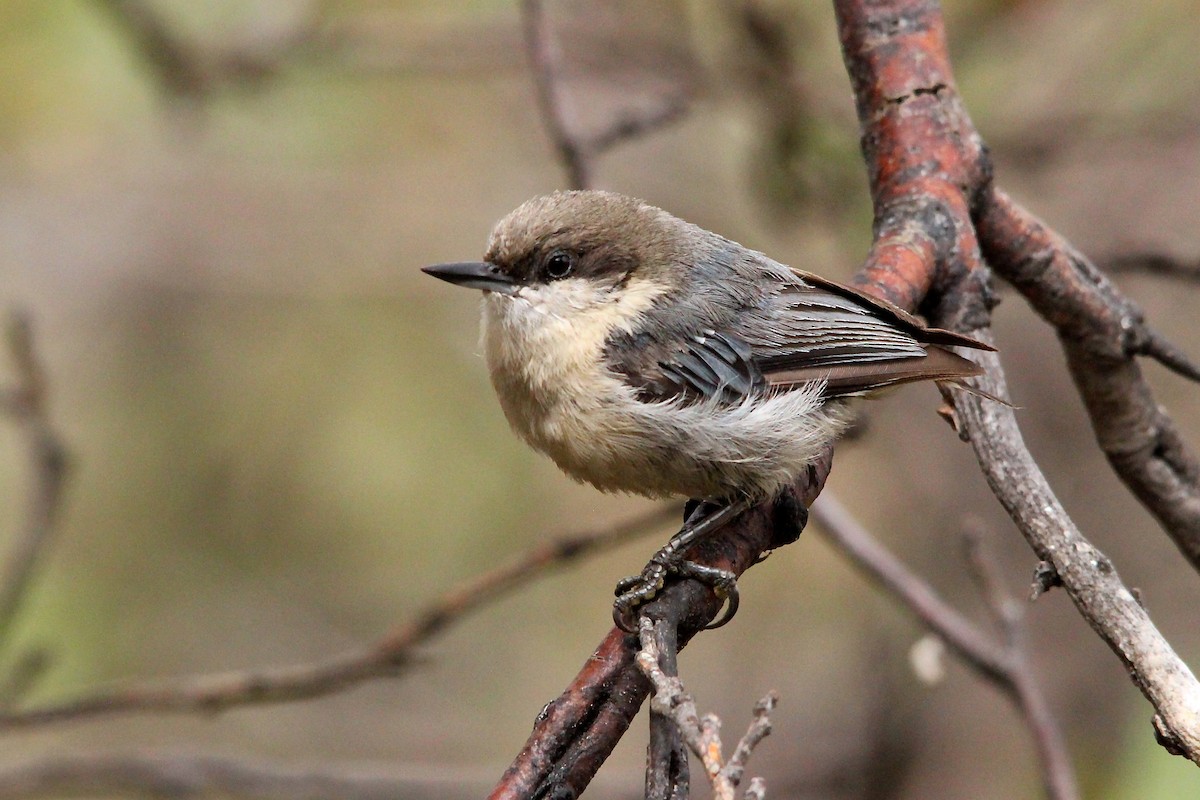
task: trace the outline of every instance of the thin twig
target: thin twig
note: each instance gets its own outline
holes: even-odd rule
[[[541,117],[566,172],[568,188],[583,189],[591,186],[590,165],[581,145],[570,133],[563,95],[559,87],[560,55],[555,37],[542,0],[521,0],[521,11],[526,46],[530,59]]]
[[[1195,282],[1200,281],[1200,259],[1187,260],[1164,253],[1151,251],[1141,251],[1116,254],[1100,260],[1101,268],[1109,274],[1146,274],[1172,278],[1179,280]]]
[[[315,12],[302,24],[286,32],[275,41],[259,43],[257,47],[240,46],[212,52],[199,48],[175,31],[155,4],[139,0],[93,0],[109,17],[130,42],[132,51],[147,65],[150,74],[166,97],[183,102],[194,109],[198,108],[219,89],[236,81],[243,83],[260,83],[280,72],[288,58],[316,43],[321,32],[321,20]]]
[[[303,766],[288,766],[258,760],[203,753],[80,753],[43,756],[0,765],[0,800],[27,800],[64,797],[243,798],[250,800],[393,800],[398,797],[414,800],[464,796],[478,792],[478,781],[470,776],[459,779],[453,776],[425,779],[397,774],[394,769],[344,769]]]
[[[827,492],[810,509],[812,518],[818,525],[817,531],[854,565],[912,612],[923,625],[935,632],[966,663],[992,682],[1006,682],[1012,668],[1011,659],[1004,649],[993,642],[970,621],[942,599],[927,582],[911,571],[882,545],[862,524],[858,522],[835,496]]]
[[[700,760],[717,800],[734,800],[736,789],[742,778],[750,753],[771,731],[770,715],[778,699],[774,692],[770,693],[755,705],[753,722],[735,748],[735,756],[726,763],[723,759],[720,735],[720,720],[713,714],[699,715],[694,699],[686,690],[678,677],[666,673],[659,665],[660,653],[656,628],[667,623],[642,617],[640,621],[641,649],[636,658],[637,665],[653,686],[652,711],[673,719],[684,740]],[[761,780],[756,787],[757,796],[761,797]]]
[[[1011,408],[964,392],[956,400],[956,413],[990,487],[1038,557],[1052,566],[1081,615],[1121,660],[1136,685],[1155,708],[1159,739],[1167,748],[1200,763],[1200,684],[1122,581],[1110,559],[1083,536],[1060,503],[1024,443]],[[987,371],[975,385],[993,396],[1006,397],[1007,389],[997,355],[985,352],[978,357]],[[983,342],[993,342],[991,330],[976,331]]]
[[[926,627],[944,641],[961,660],[1008,697],[1018,709],[1034,740],[1048,794],[1054,800],[1077,800],[1079,793],[1067,750],[1059,727],[1049,708],[1024,650],[1020,635],[1019,611],[1003,591],[992,564],[977,553],[972,562],[981,578],[980,585],[1006,636],[1005,645],[998,645],[940,597],[928,583],[911,571],[854,518],[835,496],[826,491],[810,510],[819,532],[858,568],[911,611]]]
[[[31,323],[24,315],[13,314],[8,322],[6,334],[8,348],[16,368],[16,384],[4,394],[3,409],[16,421],[26,442],[31,477],[22,524],[14,545],[0,570],[0,654],[7,648],[19,610],[25,599],[34,573],[53,537],[67,471],[66,448],[48,420],[46,377],[34,344]]]
[[[679,727],[671,716],[663,713],[652,705],[650,716],[650,739],[647,751],[645,794],[646,800],[686,800],[690,795],[690,774],[686,747]],[[665,675],[678,677],[678,627],[661,621],[654,625],[650,635],[654,637],[655,650],[658,654],[657,665]]]
[[[256,670],[225,672],[108,689],[57,704],[0,713],[0,731],[121,713],[151,712],[214,713],[236,706],[259,705],[315,698],[350,688],[368,680],[396,675],[412,661],[413,650],[462,617],[550,570],[655,530],[676,511],[664,505],[611,529],[565,537],[542,544],[510,563],[469,580],[448,591],[416,615],[414,620],[392,632],[374,645],[319,662]]]
[[[1044,694],[1030,661],[1025,632],[1023,607],[1004,589],[997,563],[984,544],[982,531],[978,523],[969,523],[965,532],[968,562],[990,610],[1005,638],[1007,652],[1013,667],[1009,674],[1011,694],[1024,719],[1033,739],[1048,797],[1058,800],[1075,799],[1080,795],[1065,738]]]
[[[533,76],[540,116],[566,174],[568,189],[584,189],[593,187],[593,162],[596,157],[623,142],[644,136],[681,118],[688,110],[691,98],[689,91],[677,90],[657,100],[648,107],[612,115],[603,128],[586,134],[578,131],[578,122],[571,106],[571,99],[562,82],[563,58],[556,33],[546,9],[544,0],[522,0],[520,7],[525,44]]]

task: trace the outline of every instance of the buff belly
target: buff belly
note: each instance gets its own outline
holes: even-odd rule
[[[485,296],[482,340],[491,378],[505,414],[515,431],[531,446],[552,458],[569,476],[607,492],[620,491],[652,496],[681,496],[717,499],[742,495],[770,497],[811,463],[846,421],[842,405],[822,403],[820,384],[783,393],[753,397],[734,405],[708,401],[687,404],[678,401],[651,403],[639,402],[633,390],[605,366],[601,357],[605,341],[615,325],[631,325],[640,311],[637,291],[623,294],[633,302],[603,304],[587,294],[596,290],[582,285],[573,295],[561,290],[554,298]],[[564,302],[572,303],[569,314],[561,313]]]

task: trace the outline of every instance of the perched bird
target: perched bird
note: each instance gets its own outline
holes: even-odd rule
[[[434,265],[423,271],[457,285],[483,290],[482,343],[492,382],[509,423],[528,444],[551,457],[568,475],[605,491],[624,491],[655,497],[677,495],[714,502],[719,510],[689,521],[638,578],[621,586],[614,617],[626,630],[633,626],[632,610],[655,594],[668,573],[708,574],[680,558],[682,548],[757,502],[772,498],[799,475],[846,426],[851,417],[845,400],[896,384],[924,380],[958,383],[982,370],[945,346],[991,349],[968,336],[929,327],[902,310],[849,287],[789,267],[637,199],[602,191],[563,191],[531,199],[503,218],[492,231],[483,261]],[[737,606],[732,576],[720,573],[715,583],[732,598],[725,622]]]

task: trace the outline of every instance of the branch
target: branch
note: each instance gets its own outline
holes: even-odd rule
[[[635,664],[638,638],[613,628],[563,693],[544,707],[525,746],[489,796],[493,800],[541,797],[552,791],[558,796],[579,796],[624,734],[649,692],[650,686]],[[739,575],[759,561],[762,553],[795,540],[804,509],[822,490],[831,465],[832,451],[827,450],[820,461],[775,504],[767,503],[751,509],[688,552],[688,560],[729,570]],[[669,583],[656,599],[642,608],[641,614],[676,625],[680,650],[721,611],[722,602],[709,587],[691,579]]]
[[[1168,750],[1200,763],[1200,684],[1119,577],[1112,561],[1082,535],[1062,506],[1024,444],[1012,408],[964,392],[956,398],[956,412],[990,487],[1037,556],[1052,566],[1081,615],[1122,661],[1134,682],[1157,711],[1159,739]],[[987,372],[975,385],[998,398],[1007,396],[1007,389],[998,358],[993,352],[980,355]],[[984,342],[992,342],[990,331],[978,332]]]
[[[810,511],[821,535],[857,568],[889,594],[898,599],[925,627],[934,632],[971,668],[990,681],[1002,685],[1007,681],[1012,668],[1010,655],[1004,648],[994,643],[969,620],[942,599],[928,583],[912,572],[891,553],[856,520],[837,498],[827,493],[814,504]]]
[[[690,796],[690,772],[686,747],[680,726],[670,713],[662,713],[652,701],[650,720],[650,739],[647,751],[646,784],[645,800],[687,800]],[[638,622],[642,627],[640,639],[643,643],[643,650],[638,656],[639,669],[655,684],[655,679],[640,662],[643,655],[652,659],[658,674],[678,679],[678,627],[661,621],[654,622],[644,617]],[[649,636],[652,647],[645,646]]]
[[[105,754],[48,755],[0,767],[0,800],[25,800],[68,797],[249,798],[256,800],[379,800],[441,798],[466,791],[451,780],[423,781],[373,770],[343,770],[289,767],[257,761],[207,754]]]
[[[1130,273],[1135,274],[1139,273],[1167,277],[1183,281],[1200,282],[1200,259],[1188,260],[1163,253],[1148,251],[1116,253],[1102,260],[1103,271],[1110,274]]]
[[[143,712],[215,713],[233,707],[284,702],[315,698],[348,689],[368,680],[396,675],[411,663],[413,651],[460,618],[541,575],[547,571],[620,544],[658,527],[674,512],[665,505],[611,529],[561,538],[536,547],[515,561],[460,584],[418,613],[413,621],[397,629],[372,646],[343,654],[325,661],[259,670],[237,671],[188,677],[159,683],[135,684],[103,691],[59,704],[0,713],[0,731],[122,713]]]
[[[977,223],[986,258],[1058,332],[1073,378],[1088,411],[1097,440],[1115,472],[1159,522],[1194,568],[1200,571],[1200,460],[1185,444],[1171,417],[1156,401],[1136,361],[1136,355],[1149,355],[1174,371],[1193,380],[1200,380],[1200,369],[1145,323],[1142,311],[1113,285],[1088,259],[998,189],[987,194]]]
[[[720,720],[711,713],[700,718],[694,699],[685,689],[677,676],[666,672],[659,664],[663,656],[659,644],[665,623],[642,617],[640,634],[641,648],[636,657],[637,666],[650,682],[654,693],[651,703],[652,713],[671,719],[691,750],[699,757],[717,800],[733,800],[744,773],[746,763],[753,750],[771,731],[770,713],[778,702],[778,696],[772,691],[755,705],[753,722],[736,747],[734,754],[726,764],[722,757],[722,745],[719,734]],[[764,789],[760,781],[756,784],[755,795],[761,797]]]
[[[572,189],[584,189],[592,186],[592,162],[595,157],[623,142],[646,135],[682,117],[688,110],[690,99],[689,92],[677,91],[657,100],[651,107],[614,115],[603,128],[585,135],[573,132],[580,127],[570,107],[570,100],[560,83],[563,70],[562,56],[555,31],[546,12],[544,0],[521,0],[520,8],[526,48],[533,75],[540,116],[567,175],[567,186]]]
[[[560,56],[542,0],[522,0],[520,6],[526,46],[531,64],[539,108],[543,122],[567,174],[567,186],[573,189],[582,189],[591,186],[590,168],[581,144],[568,131],[567,115],[558,86],[558,76],[560,72]]]
[[[1004,594],[989,562],[985,562],[976,543],[973,562],[981,575],[984,591],[1006,635],[1006,642],[1002,645],[995,643],[969,620],[943,600],[927,582],[911,571],[862,526],[836,498],[827,492],[813,505],[811,512],[821,534],[870,579],[899,601],[928,629],[937,635],[971,669],[1002,692],[1016,707],[1034,740],[1048,794],[1054,800],[1077,800],[1079,793],[1065,743],[1057,722],[1050,711],[1027,657],[1020,634],[1019,614],[1012,611],[1013,603]]]
[[[309,46],[332,45],[333,41],[320,41],[321,19],[315,12],[301,24],[269,41],[260,42],[253,46],[240,45],[210,53],[195,46],[175,31],[154,4],[143,0],[93,0],[108,16],[129,42],[136,55],[143,61],[165,97],[183,102],[193,109],[198,108],[221,88],[236,81],[258,84],[280,73],[287,58]]]
[[[4,650],[12,635],[15,620],[28,591],[30,582],[42,555],[52,540],[62,497],[68,462],[65,446],[49,422],[47,407],[47,389],[44,371],[34,345],[31,324],[27,318],[18,314],[10,317],[7,326],[7,345],[16,368],[17,384],[0,395],[0,406],[18,425],[26,444],[32,480],[27,496],[23,521],[14,545],[0,569],[0,653]]]
[[[835,3],[843,52],[853,84],[876,213],[876,240],[857,281],[869,290],[912,310],[930,287],[937,305],[925,309],[936,325],[969,332],[991,345],[990,314],[993,299],[972,222],[977,222],[990,259],[1010,248],[1027,271],[1006,278],[1035,280],[1044,273],[1087,277],[1108,294],[1108,282],[1092,270],[1049,270],[1064,248],[1036,246],[1056,235],[1030,224],[991,182],[991,166],[979,136],[965,112],[951,76],[940,10],[934,0],[886,0],[870,3],[842,0]],[[961,392],[954,398],[960,435],[970,441],[989,485],[1040,559],[1050,562],[1082,615],[1116,653],[1158,713],[1156,729],[1166,748],[1200,762],[1200,686],[1119,578],[1112,563],[1081,535],[1062,507],[1024,445],[1010,407]],[[1136,465],[1168,468],[1152,482],[1173,484],[1178,493],[1154,499],[1157,511],[1176,510],[1186,519],[1189,502],[1169,503],[1170,499],[1189,498],[1189,485],[1200,474],[1165,414],[1129,420],[1092,414],[1126,437],[1113,444],[1140,444],[1132,435],[1149,431],[1160,446],[1132,454]],[[1108,357],[1089,366],[1082,362],[1091,355],[1063,335],[1073,373],[1089,407],[1108,402],[1113,409],[1153,408],[1129,351],[1109,342]],[[1066,324],[1111,333],[1109,305],[1090,305],[1069,294],[1057,313]],[[1006,397],[1006,387],[998,356],[975,351],[971,354],[987,371],[976,387],[996,397]],[[1146,333],[1138,316],[1124,314],[1124,330]],[[1129,451],[1100,442],[1116,465]],[[1147,334],[1133,339],[1138,348],[1155,339]],[[1090,339],[1101,352],[1105,336]],[[1132,402],[1118,392],[1135,392]],[[1146,454],[1163,463],[1147,463]],[[1083,259],[1069,259],[1078,268]],[[1189,503],[1196,514],[1200,503]]]

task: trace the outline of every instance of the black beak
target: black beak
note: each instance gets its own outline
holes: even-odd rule
[[[517,291],[519,285],[515,279],[499,270],[495,265],[485,262],[460,262],[434,265],[422,268],[423,272],[456,285],[485,291],[511,295]]]

